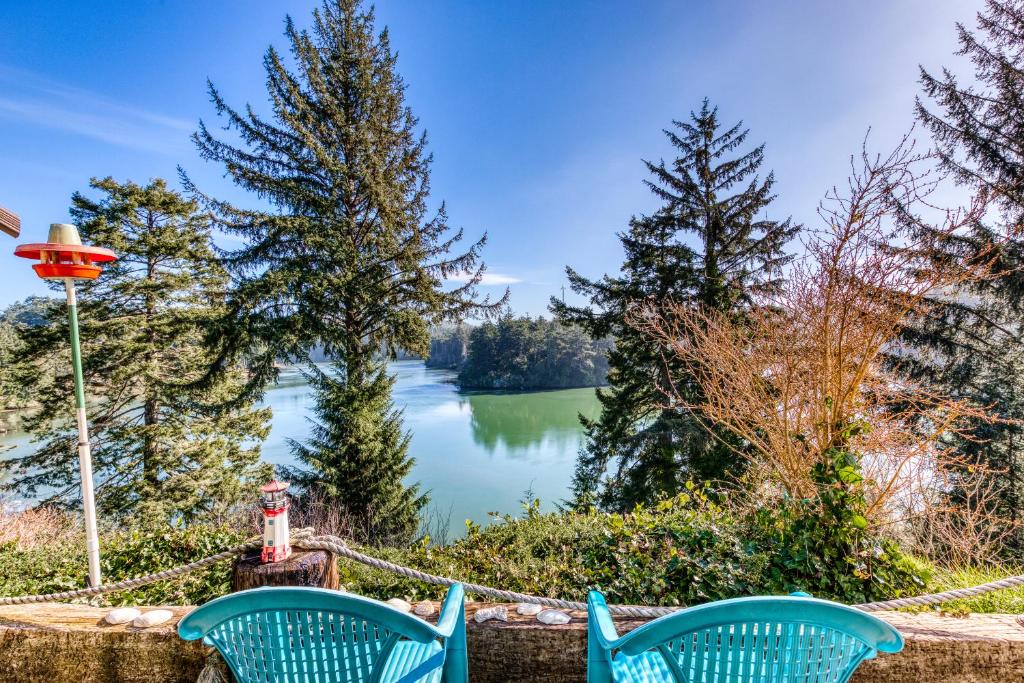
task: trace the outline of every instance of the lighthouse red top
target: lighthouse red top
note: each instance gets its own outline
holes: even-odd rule
[[[116,260],[116,254],[109,249],[82,245],[76,226],[67,224],[53,224],[50,229],[49,242],[19,245],[14,252],[16,256],[41,261],[32,267],[40,277],[46,279],[54,278],[95,279],[102,270],[97,264]]]
[[[263,493],[277,493],[282,492],[288,488],[289,484],[286,482],[278,482],[276,479],[260,488]]]

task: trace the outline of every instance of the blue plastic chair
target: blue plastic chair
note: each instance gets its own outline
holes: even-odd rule
[[[213,600],[188,614],[178,625],[179,635],[186,640],[202,639],[221,653],[239,683],[439,683],[468,683],[465,628],[464,593],[460,584],[450,587],[436,626],[376,600],[327,589],[279,587],[261,588],[239,592]]]
[[[713,602],[661,617],[619,637],[602,594],[593,590],[588,597],[588,683],[653,683],[657,682],[710,683],[842,683],[847,681],[861,662],[874,657],[878,651],[894,654],[903,648],[903,638],[891,625],[862,611],[833,602],[806,597],[750,597]]]

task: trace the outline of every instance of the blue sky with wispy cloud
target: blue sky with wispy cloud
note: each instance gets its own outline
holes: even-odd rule
[[[560,293],[566,263],[591,276],[616,271],[622,256],[615,235],[631,217],[656,205],[643,185],[643,160],[672,154],[660,130],[710,97],[727,125],[743,118],[755,143],[766,142],[766,165],[776,171],[778,198],[773,215],[813,224],[816,203],[830,186],[843,183],[849,158],[872,126],[872,143],[884,148],[910,127],[919,67],[957,66],[954,21],[973,22],[976,0],[867,0],[855,3],[735,0],[718,2],[655,0],[633,3],[575,0],[557,3],[384,0],[377,3],[378,23],[389,25],[412,107],[427,130],[435,162],[432,185],[435,201],[445,200],[452,223],[474,236],[488,230],[486,293],[511,288],[514,310],[534,314],[544,313],[548,297]],[[250,201],[222,177],[221,170],[199,159],[188,137],[200,118],[217,125],[204,88],[207,77],[217,83],[230,103],[266,109],[261,59],[267,44],[281,45],[284,14],[305,26],[313,2],[169,1],[155,2],[55,0],[0,3],[5,39],[0,45],[0,204],[22,215],[24,241],[43,240],[49,223],[65,221],[71,192],[86,189],[90,176],[144,181],[159,175],[176,184],[176,168],[180,163],[205,191],[241,202]],[[0,306],[45,289],[24,261],[12,257],[14,241],[0,235]]]
[[[56,81],[31,71],[0,65],[0,121],[5,129],[13,130],[20,125],[28,124],[32,127],[82,136],[101,144],[125,147],[140,151],[164,154],[181,153],[186,146],[182,139],[195,129],[194,122],[188,119],[171,117],[108,99],[96,93]]]

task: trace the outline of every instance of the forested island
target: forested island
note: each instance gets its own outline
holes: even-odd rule
[[[592,340],[583,330],[539,317],[504,317],[495,322],[487,322],[470,330],[468,337],[467,356],[459,371],[458,382],[462,389],[497,389],[516,390],[573,388],[605,385],[608,371],[607,353],[612,341],[605,339]]]
[[[459,371],[457,381],[461,389],[538,390],[602,386],[607,383],[608,361],[607,354],[612,345],[611,339],[593,339],[578,327],[565,325],[543,317],[515,316],[508,314],[495,321],[474,326],[463,324],[439,327],[431,331],[430,353],[426,361],[427,367]]]

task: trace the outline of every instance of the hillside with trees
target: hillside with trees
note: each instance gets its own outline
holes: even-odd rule
[[[469,334],[467,356],[458,376],[459,386],[464,389],[496,389],[509,390],[554,389],[601,386],[606,383],[608,368],[607,353],[612,343],[607,340],[591,340],[583,330],[543,318],[515,317],[506,316],[493,323],[489,322],[472,329]]]
[[[461,368],[467,357],[470,332],[471,328],[463,323],[457,325],[441,326],[431,331],[430,348],[429,353],[425,361],[427,367],[456,370]]]
[[[32,296],[12,304],[0,313],[0,410],[11,410],[27,407],[31,402],[31,397],[25,384],[19,381],[16,374],[16,363],[18,355],[23,346],[21,336],[29,329],[45,325],[49,309],[55,300],[46,297]]]

